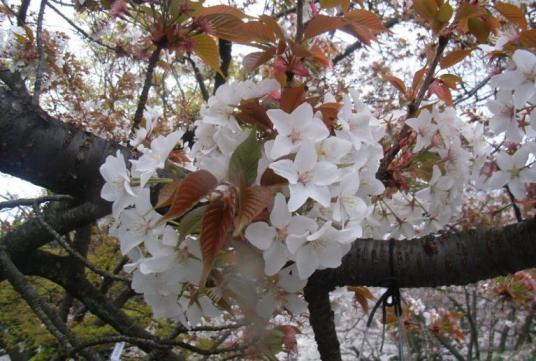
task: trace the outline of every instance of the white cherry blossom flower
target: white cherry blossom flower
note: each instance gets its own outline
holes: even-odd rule
[[[125,160],[120,150],[118,150],[115,156],[109,155],[101,166],[99,170],[106,182],[101,190],[101,197],[108,201],[113,202],[112,209],[113,216],[117,218],[120,212],[128,206],[134,204],[136,199],[136,195],[131,186],[130,181],[130,174],[126,166]]]
[[[291,265],[282,270],[278,274],[278,280],[275,285],[271,285],[266,292],[262,295],[257,303],[256,308],[257,314],[262,317],[267,319],[271,317],[276,309],[282,307],[288,310],[293,315],[298,315],[306,310],[307,304],[296,292],[305,287],[307,281],[299,279],[297,276],[297,270],[295,265]]]
[[[513,54],[512,58],[516,66],[516,69],[512,71],[507,71],[494,77],[494,82],[496,86],[505,89],[514,90],[513,103],[517,109],[522,108],[525,104],[536,92],[536,55],[529,51],[522,49],[518,49]]]
[[[314,144],[310,142],[303,143],[293,161],[287,159],[276,161],[269,166],[275,173],[289,180],[290,198],[288,203],[289,211],[294,212],[303,205],[310,197],[325,207],[330,206],[330,192],[327,186],[334,183],[339,180],[339,171],[334,164],[324,161],[318,161],[318,156],[316,152]]]
[[[504,152],[501,152],[496,155],[496,162],[500,169],[492,175],[488,182],[488,186],[491,188],[499,188],[505,185],[507,185],[514,196],[518,199],[524,199],[526,196],[525,184],[529,183],[536,182],[536,170],[527,164],[529,154],[527,150],[529,148],[525,148],[517,151],[514,155],[510,155]]]
[[[438,128],[432,121],[431,113],[426,109],[422,109],[417,118],[411,118],[406,121],[407,125],[414,129],[417,135],[416,143],[413,150],[415,153],[431,145],[432,139]]]
[[[276,274],[285,264],[291,257],[286,244],[287,239],[291,235],[305,235],[307,232],[316,230],[317,225],[312,219],[302,216],[291,216],[282,193],[278,193],[275,198],[274,206],[271,212],[270,219],[271,226],[264,222],[256,222],[251,224],[246,228],[245,235],[246,239],[256,247],[263,251],[263,257],[265,261],[265,274],[270,276]]]
[[[120,239],[121,253],[126,254],[134,248],[146,240],[148,241],[159,238],[163,234],[164,226],[154,226],[163,217],[155,212],[152,208],[149,198],[149,189],[142,189],[135,201],[135,207],[122,212],[119,219],[120,225],[117,232],[117,237]]]
[[[131,160],[133,167],[133,174],[134,174],[140,177],[140,184],[142,188],[153,174],[154,175],[157,169],[164,168],[167,159],[170,153],[179,141],[184,133],[183,131],[176,131],[165,136],[159,136],[151,142],[151,148],[142,150],[144,154],[137,160]]]
[[[271,149],[270,158],[277,159],[283,156],[296,151],[303,141],[319,142],[329,136],[329,131],[323,122],[313,114],[313,109],[309,103],[305,102],[299,106],[290,114],[278,109],[271,109],[266,112],[277,131],[277,135]]]
[[[366,215],[368,206],[357,194],[360,184],[360,179],[359,174],[355,169],[345,175],[340,182],[339,191],[336,202],[332,205],[333,211],[333,219],[338,222],[344,222],[348,220],[361,221]]]
[[[295,259],[300,279],[308,279],[316,269],[327,268],[334,268],[339,266],[344,255],[350,248],[349,244],[353,236],[349,230],[340,231],[331,226],[331,222],[326,222],[321,228],[314,233],[307,236],[290,236],[287,241],[287,244],[291,253],[295,254]]]
[[[493,100],[489,100],[487,104],[488,108],[493,114],[492,118],[490,120],[490,127],[496,134],[500,134],[506,131],[506,140],[513,142],[520,142],[523,137],[521,130],[518,125],[518,119],[513,102],[512,92],[508,90],[501,90],[497,93],[497,97]]]

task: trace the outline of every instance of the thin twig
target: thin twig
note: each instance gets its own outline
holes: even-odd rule
[[[296,34],[295,39],[296,43],[300,43],[302,41],[304,29],[303,18],[303,11],[304,1],[302,0],[297,0],[296,11]]]
[[[435,70],[440,60],[448,42],[449,38],[444,36],[440,36],[436,50],[436,53],[427,73],[422,85],[415,99],[409,104],[406,119],[413,117],[417,112],[422,101],[434,77]],[[383,180],[386,176],[387,170],[389,166],[401,149],[401,141],[406,137],[409,132],[410,128],[407,124],[405,124],[400,132],[396,141],[386,153],[380,164],[379,168],[376,175],[379,180]]]
[[[204,81],[203,77],[199,69],[192,58],[189,56],[187,56],[186,59],[190,64],[194,72],[195,77],[198,84],[199,85],[202,96],[205,102],[208,101],[208,100],[210,96],[206,87]]]
[[[116,50],[117,49],[112,46],[108,45],[93,37],[80,27],[76,24],[63,13],[49,2],[48,1],[47,6],[55,12],[62,18],[71,26],[81,35],[85,38],[103,47],[115,52]]]
[[[131,134],[134,134],[135,130],[138,128],[143,116],[143,114],[148,97],[149,91],[152,85],[152,82],[154,70],[157,64],[162,50],[165,44],[161,43],[158,43],[149,60],[146,72],[144,85],[139,99],[136,111],[134,116]]]
[[[4,248],[0,246],[0,270],[4,277],[8,280],[15,290],[19,293],[45,326],[59,341],[67,350],[77,347],[80,343],[78,339],[68,328],[66,324],[62,322],[57,313],[44,302],[35,289],[25,278],[23,274],[18,269],[9,257]],[[80,354],[89,361],[102,361],[99,356],[88,351],[85,351]]]
[[[516,204],[516,200],[508,185],[505,185],[504,187],[506,191],[511,202],[512,207],[514,211],[514,214],[516,218],[517,222],[522,222],[523,220],[522,214],[520,209],[518,205]]]
[[[459,95],[455,100],[453,105],[457,105],[464,101],[469,99],[470,98],[474,95],[490,81],[493,75],[491,74],[484,79],[480,82],[472,89],[464,94]]]
[[[58,201],[66,201],[73,200],[73,197],[69,195],[49,195],[51,196],[46,196],[35,198],[25,198],[15,199],[3,202],[0,202],[0,210],[7,208],[12,208],[22,206],[32,206],[35,204],[40,204],[45,202]]]
[[[58,233],[54,228],[47,223],[42,215],[39,210],[36,204],[34,207],[37,219],[47,230],[62,247],[72,256],[79,260],[89,269],[100,276],[109,278],[118,281],[124,282],[130,284],[131,280],[127,278],[116,275],[106,271],[100,269],[90,262],[83,256],[79,252],[72,248],[70,244],[65,240],[63,236]]]
[[[38,55],[38,62],[35,75],[34,92],[32,100],[35,105],[39,104],[39,100],[41,91],[42,78],[43,74],[43,70],[45,58],[42,35],[43,31],[43,25],[44,13],[46,8],[47,0],[41,0],[37,21],[36,32],[36,44]]]

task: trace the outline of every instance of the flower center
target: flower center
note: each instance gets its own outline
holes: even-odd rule
[[[298,181],[299,182],[303,184],[309,183],[311,181],[313,176],[311,172],[309,171],[305,171],[307,172],[301,173],[299,174]]]

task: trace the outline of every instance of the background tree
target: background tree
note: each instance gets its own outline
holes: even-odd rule
[[[32,14],[29,0],[19,4],[1,3],[6,28],[0,73],[0,170],[51,190],[54,195],[35,200],[7,200],[0,207],[33,206],[33,211],[19,227],[7,227],[0,241],[0,274],[10,285],[8,301],[16,291],[59,344],[54,357],[100,360],[99,347],[121,341],[137,346],[147,359],[186,359],[190,357],[271,358],[281,350],[291,351],[296,330],[292,322],[278,324],[275,314],[296,315],[289,299],[299,302],[294,289],[281,292],[284,274],[303,283],[310,321],[322,360],[342,359],[328,293],[337,287],[388,286],[390,293],[402,288],[465,284],[535,266],[534,213],[534,54],[533,5],[522,5],[422,0],[406,3],[329,1],[265,5],[261,16],[256,4],[209,5],[193,2],[61,2],[42,0]],[[530,274],[520,274],[509,281],[498,281],[498,295],[531,300],[525,313],[530,335],[534,291]],[[459,316],[444,312],[423,323],[456,359],[461,356],[444,336],[456,338]],[[315,222],[300,234],[280,228],[269,244],[265,236],[281,223],[275,216],[290,212]],[[75,51],[68,46],[68,35],[55,31],[46,20],[51,15],[65,19],[81,44]],[[479,355],[473,303],[459,307],[473,333],[466,358]],[[167,291],[163,276],[184,277],[197,269],[196,281],[181,279],[177,294]],[[283,305],[264,315],[258,302],[274,291]],[[281,240],[290,253],[272,263],[267,245]],[[195,315],[223,312],[211,325],[197,323]],[[238,62],[232,55],[238,44],[256,47]],[[90,226],[111,212],[120,223]],[[96,236],[108,229],[120,239],[118,250],[108,237]],[[140,219],[152,218],[141,229],[121,216]],[[227,137],[222,115],[238,125]],[[223,84],[230,76],[257,81]],[[361,96],[344,96],[352,85],[361,89]],[[151,306],[155,321],[129,285]],[[366,289],[353,289],[357,297],[368,298]],[[142,202],[152,184],[152,204]],[[329,242],[335,242],[334,253],[325,253]],[[137,159],[128,170],[124,159]],[[341,34],[348,33],[354,42],[347,43]],[[163,230],[149,243],[155,228]],[[180,263],[182,272],[168,270]]]

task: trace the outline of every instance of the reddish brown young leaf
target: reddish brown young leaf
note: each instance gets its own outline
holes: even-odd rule
[[[230,15],[239,18],[244,18],[246,15],[240,10],[234,7],[223,5],[217,5],[208,7],[201,8],[193,14],[197,17],[203,16],[223,14]]]
[[[244,23],[241,19],[235,16],[223,13],[208,15],[203,17],[207,23],[211,30],[211,34],[218,38],[221,38],[232,42],[245,43],[251,42],[253,39],[252,34],[245,33],[241,32],[241,28]]]
[[[453,74],[444,74],[440,76],[441,81],[449,88],[455,90],[457,89],[457,84],[459,83],[463,83],[463,81],[460,77]]]
[[[262,186],[268,186],[283,185],[288,183],[288,180],[276,174],[272,169],[269,168],[262,174],[260,182]]]
[[[509,21],[519,26],[522,30],[526,30],[528,26],[527,22],[523,13],[522,9],[512,4],[501,2],[496,2],[495,7],[499,13],[503,16]]]
[[[534,48],[536,47],[536,29],[532,29],[530,30],[526,30],[521,32],[519,36],[519,37],[521,44],[527,47]]]
[[[276,52],[276,47],[270,47],[264,51],[256,52],[251,53],[246,55],[243,59],[243,65],[246,72],[250,72],[254,70],[258,67],[267,62],[273,58]]]
[[[268,130],[272,129],[273,127],[272,123],[269,117],[267,116],[266,109],[260,105],[258,99],[249,99],[247,100],[242,100],[238,108],[239,110],[233,114],[240,122],[254,125],[260,128]]]
[[[369,11],[362,9],[357,10],[353,10],[346,13],[344,17],[346,21],[356,25],[365,27],[369,29],[376,34],[387,30],[377,15]]]
[[[450,90],[445,84],[443,81],[435,79],[431,84],[429,88],[429,91],[437,95],[438,98],[447,104],[447,105],[452,106],[452,96]]]
[[[403,94],[401,95],[406,95],[406,88],[404,82],[399,78],[395,76],[388,74],[384,74],[380,76],[382,77],[382,78],[390,83],[398,90]]]
[[[426,67],[426,66],[415,72],[412,82],[411,94],[411,98],[413,98],[416,96],[418,89],[420,86],[425,73],[427,68]]]
[[[447,68],[456,64],[463,60],[463,59],[471,53],[473,49],[458,49],[448,53],[442,58],[440,62],[440,66],[442,69]]]
[[[244,188],[240,191],[239,200],[239,211],[237,216],[235,219],[235,227],[233,235],[237,237],[245,226],[246,226],[267,207],[272,199],[272,192],[269,187],[259,186],[249,186],[251,187]]]
[[[491,30],[491,28],[485,17],[472,17],[468,19],[468,26],[470,33],[474,35],[480,43],[485,43],[488,41]]]
[[[416,12],[425,20],[429,22],[432,22],[435,18],[436,14],[438,10],[438,5],[435,0],[415,0],[413,3]]]
[[[330,67],[332,64],[331,60],[318,45],[313,45],[310,50],[311,55],[310,58],[313,61],[320,64],[325,67]]]
[[[299,87],[287,88],[283,88],[281,95],[280,106],[281,110],[286,111],[284,112],[290,113],[300,105],[304,102],[305,91],[303,86],[297,86]]]
[[[314,111],[320,111],[322,115],[322,119],[324,123],[328,128],[331,132],[333,130],[337,117],[339,111],[342,105],[338,103],[324,103],[317,107]]]
[[[355,287],[347,287],[348,290],[354,293],[354,297],[355,301],[359,303],[366,314],[368,311],[368,300],[374,300],[375,298],[367,287],[353,286]]]
[[[173,182],[163,185],[159,190],[157,203],[154,208],[162,208],[171,205],[173,199],[182,181],[180,180],[174,180]]]
[[[272,26],[263,22],[259,21],[251,21],[242,24],[239,31],[243,34],[247,34],[255,40],[261,43],[270,43],[272,44],[276,42],[276,33],[274,33]]]
[[[271,16],[265,15],[261,15],[259,18],[262,22],[266,24],[276,36],[278,39],[283,40],[285,39],[285,35],[283,31],[276,20]]]
[[[177,190],[169,211],[163,217],[162,221],[173,219],[180,217],[196,204],[199,200],[208,194],[211,190],[215,188],[219,181],[209,172],[205,170],[200,170],[188,174],[182,181],[180,186]]]
[[[322,15],[316,15],[308,22],[305,28],[304,33],[304,39],[308,39],[321,34],[328,31],[335,30],[342,27],[345,23],[343,19],[339,17],[333,17]]]
[[[234,207],[231,202],[221,197],[211,201],[203,217],[200,238],[200,243],[202,255],[203,269],[200,285],[204,287],[216,256],[223,247],[225,243],[227,233],[232,225],[234,214]]]

